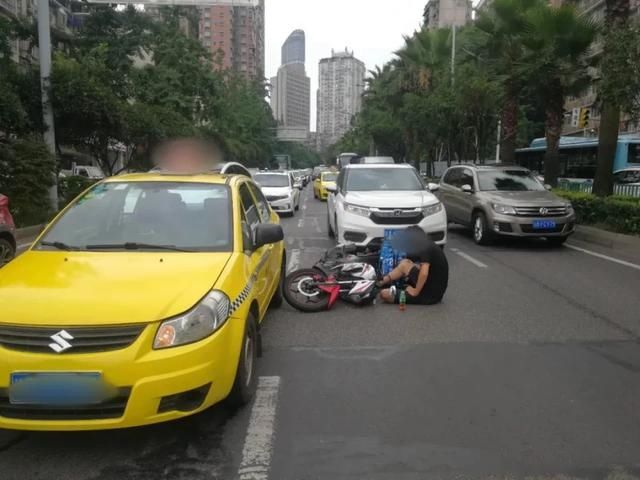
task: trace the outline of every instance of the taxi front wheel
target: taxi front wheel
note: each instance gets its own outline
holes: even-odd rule
[[[248,403],[252,398],[255,393],[257,385],[256,368],[258,349],[258,335],[255,317],[250,313],[247,319],[241,352],[237,370],[236,376],[232,390],[227,400],[230,405],[236,407],[240,407]]]

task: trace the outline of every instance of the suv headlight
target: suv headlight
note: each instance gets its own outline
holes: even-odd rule
[[[442,211],[443,207],[442,203],[438,201],[438,203],[431,205],[423,207],[422,208],[422,212],[425,217],[433,215]]]
[[[350,213],[366,217],[369,217],[370,213],[370,211],[368,208],[354,205],[345,203],[345,210]]]
[[[506,205],[500,204],[493,204],[493,208],[496,213],[506,215],[516,215],[517,213],[514,207]]]
[[[213,290],[191,310],[179,317],[164,321],[159,327],[155,337],[153,348],[158,349],[169,348],[196,342],[208,337],[216,331],[227,321],[230,311],[230,300],[222,291]]]

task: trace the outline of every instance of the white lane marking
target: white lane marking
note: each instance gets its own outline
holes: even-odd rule
[[[612,257],[602,254],[581,248],[571,245],[565,243],[565,247],[577,251],[599,258],[615,263],[635,269],[640,270],[640,265],[629,262]]]
[[[455,253],[459,256],[463,258],[476,266],[480,268],[488,268],[488,266],[471,256],[455,248],[451,248],[451,251]]]
[[[289,256],[289,260],[287,269],[287,273],[288,273],[299,268],[300,261],[301,251],[300,249],[292,249],[290,252]]]
[[[20,244],[22,245],[17,245],[17,248],[18,250],[25,249],[31,246],[32,242],[28,242],[30,243]]]
[[[245,439],[241,463],[238,473],[239,480],[268,480],[273,448],[274,430],[278,396],[280,385],[280,377],[275,376],[271,377],[260,377],[250,418],[248,430]]]
[[[298,228],[303,228],[304,226],[305,220],[304,218],[300,218],[298,221]]]

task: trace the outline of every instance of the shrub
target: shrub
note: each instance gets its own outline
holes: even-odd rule
[[[571,201],[576,213],[578,223],[590,225],[600,225],[614,232],[630,234],[640,235],[640,198],[630,197],[615,196],[603,198],[587,193],[583,193],[563,191],[556,192],[563,197]]]
[[[18,227],[40,224],[45,222],[49,219],[52,212],[49,197],[49,189],[55,182],[56,165],[54,156],[50,154],[45,144],[35,139],[25,139],[7,143],[0,143],[0,191],[9,197],[13,217]]]
[[[61,210],[62,209],[80,194],[95,182],[95,180],[80,176],[72,176],[68,177],[59,178],[58,185],[59,205]]]

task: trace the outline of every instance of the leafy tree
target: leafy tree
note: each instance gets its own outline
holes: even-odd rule
[[[602,65],[602,77],[599,88],[599,93],[602,101],[599,137],[598,160],[593,190],[597,196],[608,196],[613,192],[613,179],[612,172],[618,139],[621,114],[623,108],[632,114],[637,114],[638,104],[638,92],[640,88],[640,32],[637,25],[630,24],[630,0],[606,0],[604,45]]]
[[[526,19],[527,25],[522,40],[525,50],[522,66],[517,68],[528,77],[545,109],[545,126],[547,145],[545,157],[545,182],[556,187],[559,171],[559,145],[564,117],[564,106],[567,95],[578,95],[591,84],[589,53],[596,31],[594,23],[587,18],[578,14],[572,5],[564,5],[557,8],[550,8],[546,6],[540,6],[529,11]]]

